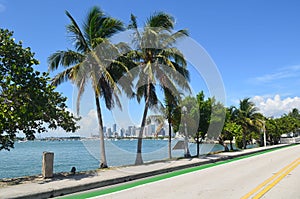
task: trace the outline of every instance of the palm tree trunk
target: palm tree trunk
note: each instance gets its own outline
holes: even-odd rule
[[[137,151],[135,165],[139,165],[143,164],[142,153],[142,140],[144,128],[146,123],[147,113],[149,108],[150,92],[150,80],[148,76],[147,94],[147,97],[145,101],[145,105],[143,115],[141,126],[138,138]]]
[[[108,167],[106,159],[105,147],[104,138],[103,127],[103,123],[101,111],[100,102],[99,98],[96,92],[95,93],[95,97],[97,113],[99,129],[100,147],[100,163],[99,168],[106,168]]]
[[[246,149],[246,144],[247,146],[246,141],[246,133],[244,131],[242,140],[243,142],[243,149]]]
[[[197,142],[196,140],[197,146],[197,157],[199,157],[200,153],[200,138],[199,137],[201,136],[197,135]]]
[[[172,159],[171,144],[171,126],[172,128],[170,121],[169,123],[169,132],[168,145],[168,149],[169,159]]]
[[[138,137],[137,151],[135,165],[139,165],[143,164],[142,153],[142,140],[144,128],[146,123],[146,119],[149,106],[149,99],[148,99],[149,97],[148,96],[145,104],[143,116],[141,126]]]
[[[232,140],[230,140],[230,150],[233,151],[233,147]]]

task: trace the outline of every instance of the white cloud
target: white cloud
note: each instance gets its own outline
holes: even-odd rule
[[[290,112],[293,108],[295,108],[300,109],[300,98],[298,97],[296,97],[292,98],[288,97],[284,99],[281,99],[280,95],[277,94],[272,98],[273,97],[256,96],[251,99],[259,109],[259,113],[260,112],[266,116],[269,117],[279,117],[286,113]]]
[[[280,69],[275,72],[258,77],[255,78],[256,81],[265,83],[274,81],[282,79],[292,78],[295,77],[299,77],[300,69],[300,65],[293,65],[295,66],[284,67]]]
[[[67,132],[61,128],[59,127],[60,128],[54,130],[48,129],[48,132],[42,133],[41,137],[63,137],[76,136],[91,137],[91,135],[98,135],[99,130],[97,117],[96,110],[92,109],[85,115],[84,116],[80,115],[81,119],[76,123],[81,127],[75,133]],[[72,113],[74,113],[71,109],[68,108],[66,109]],[[74,115],[77,117],[77,115],[75,114]]]
[[[90,134],[97,135],[99,131],[98,128],[97,118],[97,114],[95,109],[91,109],[86,116],[81,116],[81,120],[78,123],[78,124],[80,127],[80,128],[77,133],[78,133],[82,136],[90,137],[92,135]]]

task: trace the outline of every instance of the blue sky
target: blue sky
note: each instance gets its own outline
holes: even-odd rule
[[[300,108],[300,93],[299,89],[300,83],[300,2],[296,0],[285,1],[281,0],[247,0],[241,1],[237,0],[219,1],[215,0],[209,1],[178,1],[168,0],[160,1],[156,0],[148,1],[123,1],[119,0],[101,1],[89,0],[78,3],[67,0],[40,1],[36,0],[19,1],[15,0],[0,0],[0,16],[1,28],[6,28],[14,31],[15,39],[24,41],[24,46],[29,46],[36,53],[36,57],[42,64],[36,68],[41,71],[47,71],[47,59],[50,54],[58,50],[63,50],[73,47],[68,39],[65,27],[70,22],[63,11],[68,10],[79,23],[84,19],[89,8],[95,5],[99,6],[108,14],[128,24],[131,12],[138,17],[140,25],[155,11],[162,11],[172,14],[176,19],[176,29],[188,28],[191,37],[206,50],[216,65],[223,80],[226,94],[226,105],[237,105],[238,101],[250,96],[263,113],[269,116],[278,116],[289,111],[292,107]],[[192,75],[191,85],[195,92],[206,89],[203,80],[199,81],[197,75]],[[68,97],[72,98],[73,87],[69,84],[59,85],[58,90]],[[69,106],[73,103],[68,100]]]

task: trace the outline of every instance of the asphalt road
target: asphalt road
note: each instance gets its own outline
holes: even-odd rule
[[[150,183],[106,195],[94,197],[95,198],[108,198],[119,199],[147,198],[151,199],[156,198],[194,198],[201,199],[228,198],[232,199],[237,198],[273,198],[271,199],[284,198],[295,199],[300,198],[300,165],[300,145],[296,145],[271,152],[236,161],[231,162],[197,171]]]

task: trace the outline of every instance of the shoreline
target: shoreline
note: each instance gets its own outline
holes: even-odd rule
[[[18,143],[15,148],[15,149],[9,152],[3,151],[0,152],[1,159],[0,168],[0,179],[18,178],[28,176],[36,176],[41,174],[42,164],[42,154],[45,151],[55,153],[54,166],[54,173],[69,172],[74,165],[77,171],[85,171],[94,170],[99,167],[99,157],[100,155],[98,150],[99,144],[97,141],[61,141],[63,142],[56,141],[52,142],[34,141],[29,141],[25,143]],[[128,140],[121,141],[107,141],[106,146],[108,150],[107,155],[107,161],[110,167],[128,166],[134,164],[136,153],[136,144]],[[168,159],[167,141],[159,140],[146,140],[143,144],[143,158],[145,162],[163,160]],[[204,144],[200,146],[200,153],[205,154],[211,151],[216,151],[223,150],[223,146],[219,145]],[[172,156],[178,158],[183,156],[183,150],[172,150]],[[196,144],[190,143],[191,156],[196,154]],[[176,143],[178,141],[173,141],[172,148]],[[83,160],[85,164],[81,164]]]
[[[12,178],[1,178],[0,181],[0,188],[10,186],[27,183],[30,182],[39,182],[52,180],[64,178],[73,178],[77,176],[82,176],[87,175],[85,176],[98,175],[100,171],[101,172],[103,171],[120,169],[128,167],[133,167],[138,165],[130,164],[129,165],[113,166],[106,168],[100,169],[100,168],[92,170],[82,171],[77,172],[74,174],[70,172],[61,172],[55,173],[53,174],[53,178],[43,178],[41,174],[27,176],[23,176]],[[158,163],[162,163],[172,161],[177,161],[182,159],[186,159],[183,157],[179,157],[175,158],[169,159],[156,160],[145,162],[141,164],[145,166]],[[217,152],[212,152],[207,154],[207,155],[218,154],[216,153],[221,153],[224,151],[215,151]],[[196,158],[194,156],[190,158]]]
[[[1,197],[6,198],[46,198],[62,196],[74,193],[118,184],[131,181],[168,173],[208,164],[213,164],[235,158],[240,159],[246,158],[255,155],[260,155],[280,149],[284,150],[285,147],[292,147],[300,144],[280,144],[271,146],[248,149],[239,151],[218,153],[199,157],[200,158],[185,158],[174,160],[167,160],[159,162],[133,166],[119,167],[112,167],[105,169],[99,169],[89,173],[86,172],[73,175],[56,175],[54,178],[44,179],[40,177],[33,180],[18,182],[18,184],[12,184],[4,187],[0,187]]]
[[[102,169],[98,168],[93,170],[79,171],[74,174],[70,172],[58,172],[53,174],[53,178],[43,178],[41,174],[27,176],[23,176],[11,178],[1,178],[0,181],[0,189],[5,187],[34,182],[46,182],[55,180],[60,179],[70,179],[78,177],[82,177],[87,176],[85,177],[94,176],[98,176],[101,172],[111,170],[116,170],[124,168],[131,167],[139,166],[141,165],[127,164],[129,165],[113,166]],[[207,156],[218,154],[229,153],[233,153],[241,151],[246,151],[250,149],[259,149],[264,147],[257,147],[255,148],[249,148],[245,150],[241,150],[241,149],[228,152],[226,152],[223,150],[211,152],[207,154],[203,155],[198,156],[200,157],[193,156],[189,159],[202,159]],[[147,161],[149,162],[144,162],[143,166],[145,166],[160,163],[164,163],[172,161],[178,161],[183,160],[188,158],[180,157],[175,157],[171,159],[166,158],[166,159]],[[283,146],[279,144],[280,145],[272,145],[276,148],[284,147]]]

